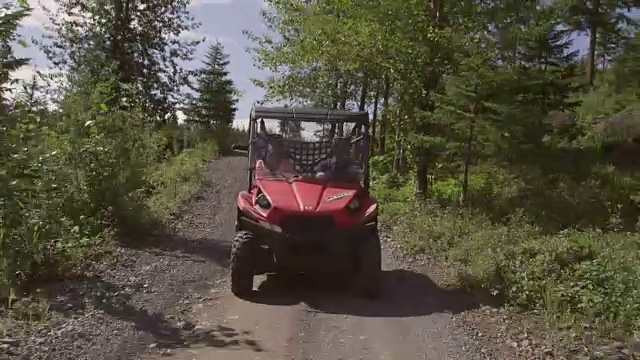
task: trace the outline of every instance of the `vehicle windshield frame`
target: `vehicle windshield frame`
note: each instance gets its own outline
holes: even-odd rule
[[[249,122],[249,187],[257,176],[264,178],[288,178],[307,179],[320,182],[325,180],[315,178],[317,165],[323,160],[332,158],[330,142],[337,136],[350,138],[349,154],[348,158],[357,165],[358,172],[365,188],[369,188],[369,116],[367,111],[352,111],[329,109],[252,106]],[[322,128],[321,137],[314,139],[300,139],[292,138],[271,129],[267,131],[265,120],[271,124],[281,121],[307,123],[315,123]],[[279,167],[265,165],[261,172],[257,167],[258,161],[267,159],[269,142],[270,138],[285,143],[287,152],[283,159],[289,158],[293,163],[294,170],[281,172]],[[314,148],[315,154],[311,151],[295,149],[292,153],[291,143],[298,143],[302,149]],[[346,127],[351,127],[351,131],[344,131]],[[303,160],[300,156],[301,151],[305,155]],[[322,151],[317,151],[318,146],[322,147]],[[262,137],[262,149],[259,143]]]
[[[317,166],[322,162],[334,158],[332,146],[334,140],[303,140],[286,136],[276,132],[264,132],[265,125],[262,132],[253,139],[253,149],[250,160],[256,170],[260,168],[259,175],[264,178],[270,176],[277,176],[282,175],[287,177],[296,176],[309,177],[316,172]],[[361,172],[365,171],[364,157],[358,153],[358,147],[363,147],[364,137],[359,136],[353,139],[342,137],[349,140],[348,152],[346,157],[352,165]]]

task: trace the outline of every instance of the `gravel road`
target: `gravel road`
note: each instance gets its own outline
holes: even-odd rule
[[[383,299],[375,301],[354,298],[337,289],[329,289],[321,284],[292,287],[285,292],[272,277],[259,279],[260,295],[250,302],[235,298],[228,290],[228,254],[234,226],[234,202],[236,193],[244,187],[246,160],[242,157],[225,157],[211,162],[206,170],[207,182],[194,199],[185,205],[176,222],[175,234],[158,236],[137,246],[119,249],[111,261],[103,264],[90,276],[54,286],[56,296],[50,306],[54,320],[10,333],[4,343],[0,342],[0,359],[154,359],[158,358],[217,360],[268,359],[372,359],[406,360],[419,359],[485,359],[471,332],[458,325],[457,316],[475,304],[465,293],[440,288],[430,279],[430,270],[403,265],[387,247],[384,258],[385,278]]]

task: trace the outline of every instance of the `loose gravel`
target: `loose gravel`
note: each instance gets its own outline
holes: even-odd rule
[[[468,344],[472,345],[471,351],[483,354],[486,359],[552,360],[640,360],[640,333],[635,337],[616,336],[612,339],[603,339],[594,334],[596,330],[589,324],[583,324],[583,331],[550,327],[541,316],[530,313],[523,313],[492,301],[485,295],[481,295],[476,307],[471,307],[466,311],[454,315],[451,331],[466,339]],[[446,278],[450,275],[442,265],[435,262],[433,258],[425,255],[407,255],[399,243],[388,239],[387,245],[397,262],[414,266],[422,266],[430,269],[430,277],[448,282]]]
[[[34,321],[17,322],[4,334],[0,334],[0,360],[139,359],[146,354],[169,356],[192,344],[203,343],[215,347],[225,345],[225,335],[202,331],[192,313],[193,305],[213,300],[210,289],[219,287],[228,264],[229,240],[232,236],[235,218],[234,205],[236,193],[244,187],[246,159],[242,157],[227,157],[211,161],[206,168],[206,183],[193,199],[184,205],[173,221],[173,231],[130,242],[137,246],[121,246],[82,277],[48,285],[46,291],[52,295],[47,302],[21,299],[17,305],[24,309],[34,309]],[[511,311],[493,306],[486,298],[473,296],[461,291],[438,299],[445,308],[454,309],[445,331],[451,335],[451,359],[604,359],[616,360],[639,359],[633,353],[640,353],[640,342],[624,339],[603,345],[586,336],[579,339],[556,341],[543,331],[523,331],[523,320]],[[437,284],[448,276],[446,270],[424,256],[406,256],[398,243],[385,238],[384,244],[386,260],[396,269],[406,269],[415,273],[422,272]],[[46,319],[38,319],[40,312],[47,313]],[[419,290],[414,293],[407,292],[406,296],[419,296]]]
[[[174,219],[174,230],[169,233],[129,242],[139,245],[135,247],[118,247],[108,259],[97,264],[90,275],[47,286],[53,297],[48,304],[49,315],[47,321],[16,323],[0,340],[0,359],[60,360],[77,359],[137,359],[142,349],[169,355],[173,349],[198,341],[212,341],[196,335],[190,321],[191,303],[207,300],[198,290],[215,284],[227,262],[229,250],[228,240],[233,232],[234,221],[233,206],[237,193],[245,182],[246,159],[242,157],[226,157],[210,162],[205,169],[207,182],[192,200],[183,206],[179,216]],[[20,306],[29,307],[28,300],[22,300]]]

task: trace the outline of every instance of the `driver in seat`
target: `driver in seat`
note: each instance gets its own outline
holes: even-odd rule
[[[267,154],[264,160],[257,160],[256,168],[263,171],[266,170],[272,174],[285,175],[295,173],[295,166],[286,149],[282,143],[275,139],[270,139],[266,140],[267,146],[266,152]]]
[[[273,172],[281,174],[290,174],[295,173],[295,165],[288,152],[284,145],[280,141],[274,140],[270,142],[271,150],[271,154],[267,158],[267,167]]]
[[[332,157],[321,161],[315,168],[316,178],[321,179],[329,179],[350,182],[360,182],[362,175],[357,163],[349,157],[350,144],[350,138],[340,137],[342,138],[334,138],[331,151]]]

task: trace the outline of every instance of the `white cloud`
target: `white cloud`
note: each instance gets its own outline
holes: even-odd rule
[[[183,124],[186,118],[186,116],[183,111],[179,110],[177,111],[176,112],[177,120],[178,124]]]
[[[217,41],[221,42],[225,45],[229,45],[235,42],[233,38],[227,37],[220,37],[209,34],[205,34],[194,31],[186,31],[180,34],[180,38],[188,41],[191,40],[204,40],[205,43],[213,43]]]
[[[23,89],[23,84],[29,84],[35,79],[37,86],[41,88],[50,90],[58,86],[56,84],[61,80],[56,78],[55,82],[48,81],[51,75],[55,74],[54,70],[46,68],[37,68],[31,65],[26,65],[11,73],[10,77],[13,81],[10,87],[13,91],[7,91],[4,95],[9,99],[14,98],[16,92]],[[51,100],[50,95],[47,91],[38,91],[39,95],[45,99],[45,101]]]
[[[22,21],[21,25],[29,27],[41,28],[44,24],[50,24],[49,17],[48,19],[47,13],[43,8],[43,6],[52,11],[57,11],[57,5],[54,0],[29,0],[28,2],[31,8],[32,8],[31,15]]]
[[[35,80],[38,87],[46,92],[56,89],[64,83],[66,79],[63,74],[53,69],[45,68],[38,68],[31,65],[27,65],[11,73],[10,76],[14,82],[11,87],[14,89],[21,89],[23,84],[28,84]]]
[[[188,41],[201,40],[205,40],[206,36],[205,34],[202,34],[195,31],[185,31],[180,34],[179,38]]]
[[[33,28],[42,30],[46,27],[52,25],[48,15],[52,14],[56,14],[60,8],[56,0],[28,0],[29,5],[31,8],[31,15],[22,20],[21,25],[25,27]],[[188,7],[199,7],[197,6],[212,4],[227,5],[231,4],[233,0],[192,0]],[[190,31],[180,35],[192,39],[198,39],[207,36],[207,42],[210,42],[216,39],[215,37]],[[219,40],[224,43],[229,43],[234,41],[229,38],[217,38]],[[82,14],[74,14],[76,15],[71,17],[65,16],[65,18],[74,18],[82,16]]]
[[[223,5],[227,5],[231,4],[233,0],[192,0],[189,6],[190,7],[195,7],[203,5],[214,4]]]
[[[59,7],[56,0],[28,0],[29,6],[32,8],[31,15],[22,21],[22,26],[41,28],[46,25],[50,25],[51,23],[48,16],[48,11],[55,14]],[[227,5],[231,4],[233,0],[192,0],[188,7],[197,7],[203,5],[215,4],[222,5]]]
[[[26,65],[13,72],[10,74],[11,80],[15,80],[19,83],[26,82],[31,82],[35,75],[37,81],[41,82],[42,80],[37,74],[39,73],[45,76],[52,73],[53,71],[52,69],[42,68],[37,68],[31,65]]]
[[[27,65],[26,65],[11,73],[11,78],[13,79],[22,80],[26,80],[31,79],[35,71],[34,67]]]
[[[209,36],[206,37],[206,42],[209,43],[213,43],[217,41],[221,42],[224,46],[229,46],[235,43],[235,40],[229,37]]]
[[[31,8],[31,12],[30,16],[24,19],[21,23],[22,26],[41,29],[52,24],[49,18],[49,13],[56,14],[59,9],[58,3],[54,0],[28,0],[29,5]],[[78,13],[77,16],[81,16]]]

